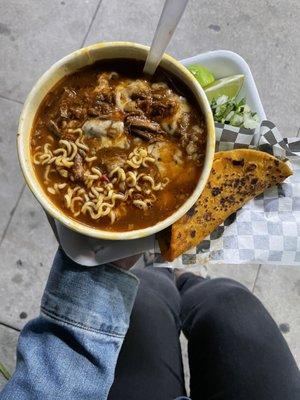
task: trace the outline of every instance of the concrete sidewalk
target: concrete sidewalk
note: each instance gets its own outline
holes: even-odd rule
[[[12,0],[0,2],[0,203],[0,360],[13,371],[16,343],[19,331],[28,320],[38,314],[40,299],[56,247],[56,243],[40,207],[25,186],[19,170],[15,148],[15,138],[19,114],[26,95],[38,77],[57,60],[68,53],[85,45],[104,40],[128,40],[150,44],[162,8],[163,0],[139,1],[119,0],[50,0]],[[225,0],[218,2],[190,0],[188,7],[167,51],[179,59],[214,49],[229,49],[242,55],[249,64],[257,84],[267,115],[279,128],[284,136],[296,136],[300,126],[300,85],[299,80],[300,48],[300,33],[299,29],[300,7],[298,0],[255,0],[248,2]],[[272,266],[241,266],[221,265],[209,267],[209,275],[230,277],[244,283],[260,298],[282,330],[298,363],[300,364],[300,268]],[[0,376],[0,388],[4,381]]]

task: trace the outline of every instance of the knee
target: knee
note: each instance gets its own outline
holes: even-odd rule
[[[230,325],[234,324],[238,321],[249,318],[252,314],[256,312],[259,301],[255,297],[245,286],[233,280],[225,278],[217,278],[202,283],[198,288],[194,287],[186,293],[183,302],[183,313],[187,320],[197,322],[197,320],[208,321],[210,325]]]
[[[140,287],[151,288],[152,291],[159,293],[163,293],[166,291],[170,291],[178,294],[173,280],[172,273],[163,268],[147,267],[145,268],[140,268],[132,269],[131,272],[139,278],[140,282]]]
[[[251,308],[254,300],[256,301],[255,297],[245,286],[238,282],[231,279],[223,278],[219,278],[211,281],[210,289],[210,295],[208,299],[208,307],[215,313],[220,313],[232,315],[234,313],[242,313],[246,311],[249,307]]]
[[[233,301],[236,299],[243,299],[245,296],[252,295],[248,288],[239,282],[232,279],[226,278],[217,278],[209,280],[208,289],[212,295],[214,295],[220,302],[227,301]]]
[[[209,292],[207,299],[207,305],[212,311],[216,313],[220,313],[232,315],[234,313],[241,313],[252,307],[254,301],[256,303],[256,298],[245,286],[238,282],[231,279],[223,278],[216,278],[218,279],[213,279],[207,289]]]
[[[164,271],[164,269],[147,267],[148,268],[136,269],[132,272],[139,278],[140,282],[135,304],[137,308],[141,309],[141,313],[146,308],[151,309],[154,314],[161,309],[165,309],[172,310],[173,315],[179,316],[180,310],[180,296],[172,278],[172,274],[167,271]]]

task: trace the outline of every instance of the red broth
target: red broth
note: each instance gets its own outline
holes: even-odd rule
[[[151,78],[142,74],[142,63],[132,60],[115,60],[111,62],[99,62],[68,76],[58,83],[46,96],[37,113],[31,136],[31,153],[36,175],[47,196],[63,213],[76,220],[90,226],[110,231],[128,231],[151,226],[173,214],[188,198],[195,189],[203,166],[206,144],[206,128],[203,116],[197,107],[189,90],[178,80],[161,69]]]

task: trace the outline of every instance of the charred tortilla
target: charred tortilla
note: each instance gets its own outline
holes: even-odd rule
[[[236,150],[220,152],[215,154],[213,165],[209,179],[203,192],[194,206],[179,220],[169,228],[163,231],[157,236],[162,254],[166,260],[171,261],[189,249],[200,243],[204,238],[215,230],[224,220],[243,206],[246,202],[260,194],[266,189],[282,182],[289,176],[292,175],[292,171],[287,164],[266,153],[255,150],[243,149],[236,149]]]

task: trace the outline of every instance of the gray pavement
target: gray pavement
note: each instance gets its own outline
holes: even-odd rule
[[[57,60],[66,54],[84,45],[104,40],[131,40],[149,45],[163,4],[163,0],[99,0],[50,0],[13,0],[7,1],[1,0],[0,8],[0,205],[0,360],[12,370],[14,365],[16,343],[19,331],[30,318],[38,315],[39,303],[56,247],[56,243],[39,205],[25,186],[19,170],[15,149],[15,137],[19,114],[26,95],[38,77]],[[230,49],[240,54],[248,61],[256,82],[268,117],[277,124],[284,136],[296,136],[300,126],[300,83],[298,73],[300,58],[300,34],[299,27],[300,5],[298,0],[254,0],[250,2],[242,2],[235,0],[211,1],[190,0],[188,7],[169,47],[168,51],[179,59],[214,49]],[[298,363],[300,364],[300,267],[219,265],[207,267],[210,276],[227,276],[242,282],[260,298],[282,330]],[[0,379],[0,388],[4,381]]]

